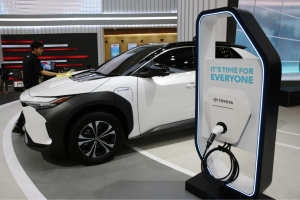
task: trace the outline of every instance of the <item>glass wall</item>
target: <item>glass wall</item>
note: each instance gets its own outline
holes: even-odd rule
[[[282,62],[282,73],[299,73],[300,53],[300,0],[239,0],[239,8],[247,10],[252,13],[268,37],[270,41],[278,52]],[[241,44],[247,46],[247,50],[255,55],[256,54],[242,31],[241,31],[240,27],[237,27],[236,42],[237,44]]]

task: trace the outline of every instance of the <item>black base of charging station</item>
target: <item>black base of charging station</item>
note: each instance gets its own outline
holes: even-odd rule
[[[251,199],[244,196],[237,194],[231,194],[225,193],[222,189],[222,187],[215,185],[209,182],[203,177],[202,172],[194,177],[186,181],[185,186],[186,191],[187,191],[200,198],[201,199]],[[250,198],[253,199],[274,199],[264,194],[260,194],[257,198]]]

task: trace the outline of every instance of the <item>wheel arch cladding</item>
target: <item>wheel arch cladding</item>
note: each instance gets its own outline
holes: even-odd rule
[[[98,92],[96,93],[92,93],[77,95],[71,98],[68,102],[73,105],[75,108],[70,118],[66,124],[64,132],[64,139],[65,143],[66,143],[73,123],[77,120],[82,116],[92,112],[105,112],[113,115],[118,118],[122,126],[126,139],[133,129],[133,114],[131,104],[127,100],[120,96],[111,92]],[[118,102],[114,100],[118,97]]]

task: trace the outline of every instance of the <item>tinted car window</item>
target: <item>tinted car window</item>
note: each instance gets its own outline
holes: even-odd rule
[[[235,58],[242,58],[242,56],[233,49],[232,48],[228,48],[228,49],[231,53],[231,55]]]
[[[216,51],[215,56],[217,58],[242,58],[236,51],[231,48],[227,47],[216,47]]]
[[[171,73],[177,73],[194,70],[194,65],[193,52],[192,47],[189,47],[185,48],[180,48],[168,51],[155,58],[153,61],[153,65],[165,66],[169,67]]]
[[[108,62],[99,68],[97,71],[103,74],[117,74],[121,75],[125,72],[127,71],[135,65],[150,53],[161,47],[159,46],[141,46],[143,47],[138,47],[130,51],[124,53],[112,59]]]

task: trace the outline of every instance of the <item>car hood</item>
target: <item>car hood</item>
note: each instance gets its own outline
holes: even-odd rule
[[[30,88],[29,93],[30,96],[36,97],[48,97],[63,96],[76,94],[87,93],[91,92],[104,83],[110,79],[110,77],[107,77],[103,76],[101,77],[96,78],[98,79],[83,81],[85,80],[77,81],[72,78],[66,77],[55,77],[34,87]],[[74,74],[71,75],[75,75],[75,72]]]

